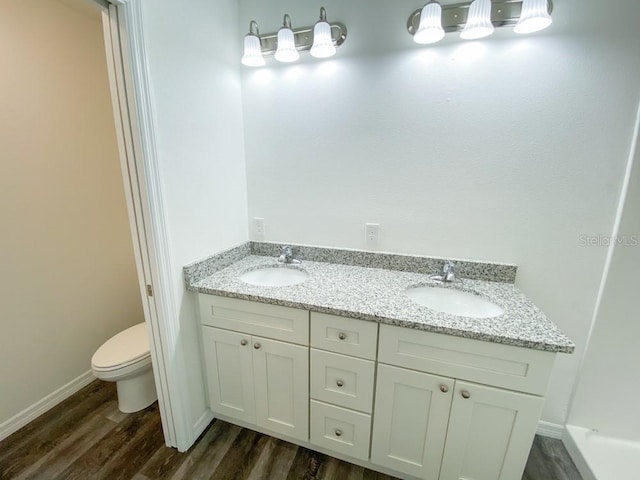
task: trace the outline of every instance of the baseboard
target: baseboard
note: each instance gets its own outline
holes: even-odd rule
[[[95,380],[91,370],[89,370],[22,411],[4,422],[0,426],[0,441],[4,439],[38,417]]]
[[[537,434],[542,436],[549,437],[556,439],[562,439],[564,430],[564,426],[562,425],[544,421],[539,421],[537,428]]]

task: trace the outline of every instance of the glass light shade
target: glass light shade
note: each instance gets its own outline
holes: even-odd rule
[[[293,31],[289,28],[283,27],[278,31],[277,40],[277,49],[275,53],[275,59],[278,61],[287,63],[295,61],[299,59],[299,54],[296,48]]]
[[[259,37],[253,34],[245,35],[244,42],[244,53],[241,59],[241,63],[250,67],[259,67],[265,65],[265,60],[262,54],[261,45]]]
[[[440,4],[436,2],[433,2],[426,5],[421,11],[419,27],[413,38],[416,43],[423,44],[430,44],[438,42],[445,36],[445,32],[442,26],[442,8]]]
[[[520,18],[514,28],[514,32],[521,34],[533,33],[545,29],[552,23],[552,19],[548,11],[548,0],[523,0],[521,14]]]
[[[336,47],[334,46],[331,34],[331,27],[329,23],[325,21],[318,21],[314,27],[313,42],[310,53],[313,57],[320,58],[326,58],[335,55],[336,51]]]
[[[474,0],[470,6],[467,21],[463,30],[459,36],[463,39],[479,39],[490,35],[494,32],[494,27],[491,21],[491,9],[492,7],[491,0]]]

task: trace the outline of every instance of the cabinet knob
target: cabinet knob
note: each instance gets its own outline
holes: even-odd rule
[[[449,389],[447,385],[440,385],[440,391],[443,393],[447,393]]]
[[[338,335],[338,338],[341,340],[345,340],[347,337],[346,333],[342,332],[341,331]]]
[[[344,381],[342,380],[338,380],[337,379],[336,384],[339,387],[343,387],[344,385]]]
[[[469,399],[471,395],[470,394],[468,391],[464,390],[462,391],[461,392],[461,396],[465,399]]]
[[[261,344],[256,342],[254,345],[254,349],[256,349],[256,350],[261,348]]]
[[[344,434],[343,433],[340,429],[336,429],[335,431],[335,435],[338,437],[340,437]]]
[[[246,339],[242,339],[240,343],[242,346],[246,346],[248,342]]]

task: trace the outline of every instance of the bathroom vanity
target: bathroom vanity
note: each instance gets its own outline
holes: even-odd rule
[[[403,478],[455,480],[460,479],[489,479],[512,480],[521,478],[535,432],[555,354],[573,352],[573,345],[512,283],[465,279],[453,287],[490,299],[504,311],[499,317],[467,318],[431,310],[412,301],[405,292],[413,286],[437,286],[421,273],[306,261],[292,268],[304,271],[309,277],[296,284],[285,286],[250,285],[239,279],[243,274],[261,268],[279,268],[274,258],[249,255],[188,285],[198,292],[209,406],[216,417],[370,468]]]

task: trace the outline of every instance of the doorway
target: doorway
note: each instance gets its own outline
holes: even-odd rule
[[[115,129],[100,9],[85,0],[21,1],[0,0],[3,12],[0,22],[0,55],[4,64],[1,78],[0,143],[2,147],[0,185],[0,219],[4,228],[0,241],[2,296],[0,303],[0,381],[4,391],[0,399],[0,437],[5,437],[94,379],[90,371],[90,358],[98,347],[114,334],[144,319]]]

